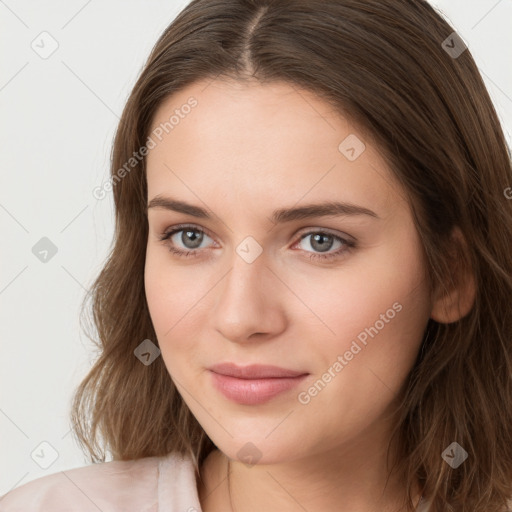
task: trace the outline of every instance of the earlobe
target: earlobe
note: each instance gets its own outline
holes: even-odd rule
[[[435,296],[430,317],[437,322],[446,324],[456,322],[468,314],[474,305],[476,293],[475,277],[468,265],[463,265],[461,261],[454,260],[452,267],[454,270],[453,281],[453,285],[449,291],[442,290]],[[470,260],[467,254],[467,244],[459,228],[455,227],[452,233],[452,238],[466,253],[466,261]]]

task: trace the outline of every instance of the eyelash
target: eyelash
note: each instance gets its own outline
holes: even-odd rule
[[[316,253],[312,253],[308,256],[310,260],[330,261],[341,257],[352,250],[356,247],[356,243],[350,240],[345,239],[339,236],[320,229],[314,231],[310,231],[301,235],[299,242],[308,236],[315,234],[323,234],[331,236],[335,239],[343,243],[344,247],[334,252],[325,254]],[[189,230],[209,236],[207,232],[192,225],[179,225],[169,231],[167,231],[158,237],[161,242],[166,242],[175,234],[181,231]],[[168,243],[165,243],[169,251],[179,257],[186,258],[197,257],[200,250],[186,250],[186,251],[177,249]]]

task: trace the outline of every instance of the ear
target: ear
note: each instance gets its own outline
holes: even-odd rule
[[[473,307],[476,293],[475,278],[473,273],[469,266],[456,259],[456,256],[459,252],[457,245],[464,251],[466,256],[465,260],[469,261],[466,241],[459,228],[455,227],[451,235],[453,242],[452,260],[453,276],[452,285],[448,291],[441,289],[437,290],[434,297],[431,314],[431,318],[437,322],[446,324],[455,322],[467,315]]]

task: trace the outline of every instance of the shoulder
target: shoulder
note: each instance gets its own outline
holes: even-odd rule
[[[114,461],[99,463],[63,471],[38,478],[20,486],[0,497],[0,512],[41,512],[45,511],[60,512],[68,511],[87,512],[99,512],[97,510],[150,512],[158,510],[158,476],[160,457],[149,457],[141,459],[126,461]]]

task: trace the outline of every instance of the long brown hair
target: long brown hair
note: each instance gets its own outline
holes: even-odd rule
[[[399,456],[395,465],[407,486],[411,508],[413,481],[419,481],[434,510],[500,511],[512,494],[512,200],[506,199],[512,185],[511,160],[500,122],[474,60],[452,28],[425,0],[192,0],[158,39],[126,104],[113,144],[111,173],[115,210],[115,239],[110,255],[84,303],[91,297],[93,321],[98,332],[88,336],[96,343],[100,355],[72,398],[72,426],[80,444],[90,453],[91,462],[105,461],[105,449],[118,461],[178,452],[192,456],[196,469],[215,446],[180,397],[160,356],[148,367],[134,357],[134,350],[146,338],[158,344],[144,293],[144,267],[148,232],[145,157],[126,163],[147,144],[155,111],[168,96],[199,80],[221,78],[267,82],[282,81],[315,92],[374,140],[407,193],[427,259],[431,290],[449,292],[457,283],[457,269],[470,269],[475,278],[476,296],[471,312],[454,323],[438,323],[430,318],[416,362],[404,387],[401,411],[393,436],[399,436]],[[469,454],[467,460],[456,469],[447,464],[441,454],[455,441]],[[450,236],[455,226],[462,232],[467,248],[456,246]]]

